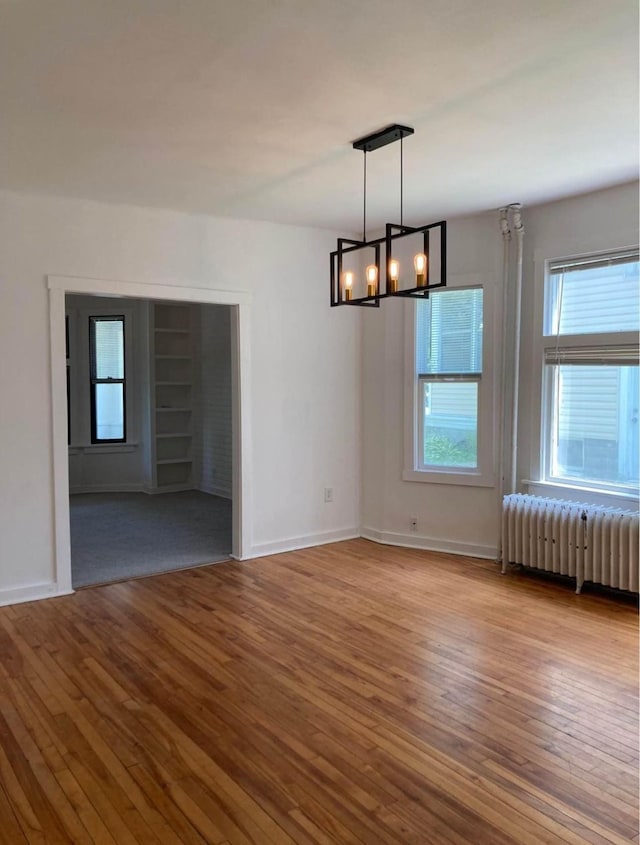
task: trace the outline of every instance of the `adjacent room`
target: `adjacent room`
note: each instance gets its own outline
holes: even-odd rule
[[[0,845],[619,845],[639,842],[639,709],[638,682],[640,333],[638,0],[449,0],[12,0],[0,4],[0,721]]]
[[[232,468],[231,324],[229,307],[92,296],[67,295],[65,305],[72,584],[74,588],[116,581],[228,559],[231,553],[232,515]]]

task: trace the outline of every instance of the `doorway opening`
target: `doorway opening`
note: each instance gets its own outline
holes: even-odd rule
[[[65,301],[72,587],[77,588],[229,559],[231,552],[232,512],[231,306],[182,303],[68,294]]]
[[[248,521],[245,516],[250,482],[244,473],[248,445],[248,294],[154,285],[49,277],[51,322],[56,550],[56,579],[58,592],[178,569],[245,556]]]

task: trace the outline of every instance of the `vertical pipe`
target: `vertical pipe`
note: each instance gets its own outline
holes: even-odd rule
[[[507,341],[506,324],[508,301],[508,291],[509,263],[511,232],[508,219],[508,207],[499,209],[499,223],[503,241],[503,257],[502,280],[503,293],[502,316],[503,327],[502,338],[502,395],[499,446],[500,450],[499,471],[499,494],[500,506],[502,509],[505,490],[506,463],[505,458],[506,412],[507,360]],[[508,561],[505,557],[505,551],[502,536],[498,551],[498,562],[502,562],[502,574],[506,573],[506,566]]]
[[[514,311],[513,374],[513,386],[511,424],[511,451],[509,492],[515,492],[517,487],[517,462],[518,440],[519,402],[520,358],[521,324],[521,308],[523,269],[523,249],[524,227],[521,214],[521,208],[518,203],[510,207],[513,208],[513,221],[516,238],[515,304]]]

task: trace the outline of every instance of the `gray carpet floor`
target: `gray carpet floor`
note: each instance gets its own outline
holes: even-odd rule
[[[231,501],[197,491],[186,491],[153,495],[141,493],[113,493],[79,494],[70,496],[72,581],[75,588],[154,574],[227,559],[231,549]]]

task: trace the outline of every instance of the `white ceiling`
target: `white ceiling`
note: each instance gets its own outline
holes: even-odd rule
[[[0,0],[0,187],[346,230],[360,228],[362,212],[362,154],[349,146],[352,140],[395,121],[415,127],[416,134],[405,141],[405,221],[420,224],[436,218],[492,208],[515,200],[529,204],[636,178],[638,163],[638,11],[634,0],[273,0]],[[369,154],[369,217],[372,227],[399,217],[399,143]]]

